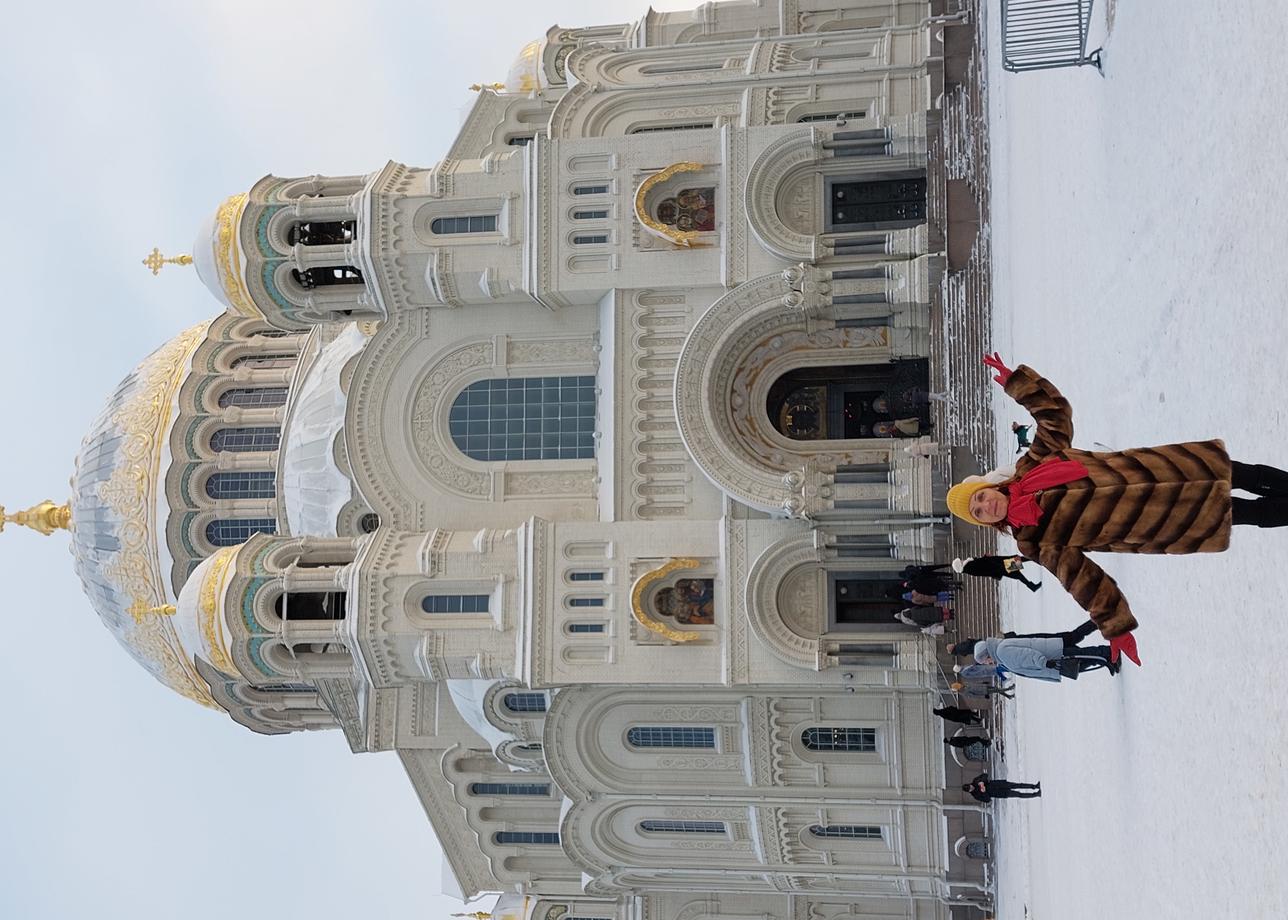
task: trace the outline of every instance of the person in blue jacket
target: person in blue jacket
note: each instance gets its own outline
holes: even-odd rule
[[[1109,646],[1095,646],[1085,647],[1071,644],[1060,638],[1035,638],[1031,639],[985,639],[975,644],[975,661],[984,665],[996,665],[1017,676],[1057,682],[1064,676],[1073,677],[1082,671],[1105,667],[1112,674],[1116,674],[1120,668],[1111,661]]]

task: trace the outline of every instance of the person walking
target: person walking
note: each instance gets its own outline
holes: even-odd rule
[[[1071,631],[1051,632],[1019,633],[1008,631],[1003,633],[1003,639],[1017,639],[1060,638],[1066,646],[1076,646],[1097,630],[1093,620],[1088,620]],[[974,655],[976,646],[980,639],[968,637],[947,645],[948,654],[958,657]]]
[[[1008,578],[1020,581],[1033,592],[1041,589],[1041,582],[1033,582],[1026,578],[1021,569],[1026,559],[1018,554],[1009,556],[989,556],[971,557],[964,560],[959,558],[955,559],[952,564],[954,571],[960,574],[997,579]]]
[[[1017,448],[1015,452],[1017,455],[1028,449],[1031,446],[1030,433],[1032,425],[1022,425],[1017,422],[1012,422],[1011,426],[1011,430],[1017,441]]]
[[[972,797],[978,801],[986,803],[999,798],[1036,798],[1041,796],[1041,783],[1025,783],[991,779],[986,772],[978,775],[970,783],[963,785],[963,791],[970,793]]]
[[[932,713],[947,721],[956,722],[966,725],[982,725],[982,719],[976,711],[970,709],[952,706],[945,706],[936,709],[932,709]]]
[[[1111,659],[1109,646],[1085,647],[1067,644],[1058,638],[1039,639],[985,639],[976,644],[974,658],[977,663],[987,666],[996,664],[1018,677],[1058,682],[1064,677],[1075,678],[1082,671],[1106,667],[1112,675],[1120,669]]]
[[[1031,446],[1016,464],[1015,476],[998,484],[977,476],[952,486],[947,495],[948,507],[957,518],[1014,535],[1020,553],[1053,573],[1109,641],[1111,660],[1116,661],[1120,653],[1141,664],[1133,632],[1139,623],[1115,581],[1086,555],[1094,551],[1173,555],[1226,551],[1233,526],[1254,525],[1263,528],[1288,526],[1288,472],[1273,467],[1232,461],[1220,439],[1106,452],[1091,452],[1073,448],[1072,409],[1054,385],[1026,365],[1010,370],[996,353],[984,359],[1005,391],[1033,416],[1038,426]],[[1249,499],[1230,495],[1233,488],[1257,496]]]
[[[985,748],[991,747],[993,739],[985,736],[963,735],[944,739],[944,744],[961,749],[966,749],[973,745],[979,745]]]

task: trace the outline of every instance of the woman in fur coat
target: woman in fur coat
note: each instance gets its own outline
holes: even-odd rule
[[[1273,467],[1232,462],[1220,439],[1110,452],[1089,452],[1074,448],[1070,404],[1051,383],[1023,364],[1012,372],[995,353],[983,360],[996,371],[995,381],[1036,419],[1037,427],[1031,447],[1016,465],[1015,475],[997,484],[975,476],[950,488],[946,501],[952,513],[971,523],[993,526],[1014,536],[1021,554],[1054,574],[1109,640],[1114,662],[1121,651],[1139,665],[1133,631],[1138,623],[1115,581],[1085,554],[1092,552],[1175,554],[1224,551],[1229,545],[1231,525],[1250,524],[1268,528],[1288,525],[1288,473]],[[1230,496],[1232,487],[1260,497],[1251,499]]]

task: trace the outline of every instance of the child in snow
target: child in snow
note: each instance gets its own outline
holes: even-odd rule
[[[1109,644],[1114,662],[1121,651],[1140,664],[1132,634],[1138,623],[1115,581],[1085,554],[1092,552],[1175,554],[1225,551],[1233,525],[1288,526],[1288,473],[1273,467],[1232,462],[1220,439],[1109,452],[1088,452],[1074,448],[1070,404],[1051,383],[1023,364],[1012,372],[995,353],[983,360],[997,372],[994,379],[1035,418],[1038,427],[1031,447],[1017,463],[1014,477],[997,484],[975,476],[950,488],[946,501],[953,514],[976,525],[992,526],[1015,537],[1021,554],[1051,571],[1092,618]],[[1254,500],[1231,496],[1232,487],[1260,496]]]

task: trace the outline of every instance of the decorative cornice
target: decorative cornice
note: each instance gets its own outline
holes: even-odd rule
[[[698,560],[691,558],[674,558],[662,566],[646,573],[637,580],[632,588],[631,599],[632,614],[637,621],[646,628],[672,641],[684,643],[700,638],[703,633],[693,630],[680,630],[653,619],[644,609],[643,597],[649,586],[676,571],[697,568],[701,565]]]

